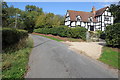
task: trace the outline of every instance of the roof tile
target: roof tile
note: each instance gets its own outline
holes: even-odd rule
[[[79,16],[81,16],[82,20],[82,21],[87,22],[91,22],[87,19],[90,17],[93,17],[93,22],[97,22],[96,18],[95,17],[100,15],[105,11],[107,7],[97,10],[95,15],[91,12],[85,12],[81,11],[67,10],[69,13],[71,21],[76,21],[76,17]]]

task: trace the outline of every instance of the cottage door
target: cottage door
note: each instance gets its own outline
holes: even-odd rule
[[[90,31],[94,31],[94,26],[90,26]]]

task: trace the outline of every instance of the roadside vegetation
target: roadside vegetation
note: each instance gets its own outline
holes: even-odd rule
[[[31,34],[39,35],[43,37],[45,37],[53,40],[60,41],[64,41],[77,42],[84,42],[84,40],[80,39],[70,38],[64,37],[56,36],[49,34],[43,34],[37,33],[33,33]]]
[[[109,26],[106,27],[105,36],[106,45],[107,46],[103,47],[102,54],[99,60],[109,65],[114,67],[115,68],[120,69],[119,60],[120,62],[120,51],[119,53],[120,49],[120,41],[119,43],[120,39],[120,23],[116,23],[116,24]]]
[[[106,34],[105,40],[108,46],[120,48],[120,23],[117,23],[110,26],[108,26],[106,27],[105,36]]]
[[[57,41],[61,42],[59,41],[63,41],[63,40],[56,38],[50,36],[38,34],[32,33],[36,35],[37,35],[48,38],[53,40]]]
[[[120,64],[119,66],[120,56],[120,51],[119,53],[120,48],[119,50],[116,48],[107,47],[103,47],[102,54],[100,58],[98,59],[101,61],[111,66],[120,70]]]
[[[58,26],[60,27],[46,28],[39,28],[34,30],[34,32],[44,34],[51,34],[57,36],[64,37],[73,38],[86,40],[86,32],[87,30],[85,28],[81,27],[70,28],[66,26]]]
[[[10,78],[8,79],[24,78],[24,76],[27,70],[28,63],[29,57],[29,53],[30,53],[33,46],[33,42],[31,38],[27,36],[29,35],[28,34],[27,31],[23,30],[8,28],[3,28],[2,31],[3,32],[2,35],[3,35],[2,42],[3,47],[2,50],[3,51],[2,54],[2,79],[6,79]]]

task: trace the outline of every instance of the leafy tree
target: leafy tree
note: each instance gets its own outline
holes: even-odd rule
[[[120,2],[119,0],[118,4],[111,4],[109,9],[112,13],[114,17],[114,21],[115,23],[119,23],[120,21]]]
[[[12,29],[15,25],[16,16],[16,12],[17,14],[21,14],[21,10],[17,8],[14,8],[14,6],[10,6],[9,8],[6,2],[2,2],[2,22],[3,22],[2,26],[5,27],[12,27]],[[18,20],[20,20],[20,16],[19,18],[18,16],[17,21],[19,21],[19,26],[22,26],[20,25],[21,21]]]
[[[40,27],[45,27],[45,21],[46,23],[45,19],[46,17],[44,13],[39,16],[38,17],[36,21],[36,26],[35,24],[36,28],[40,28],[38,27],[42,28]]]
[[[38,17],[36,23],[36,28],[41,27],[52,27],[54,16],[54,14],[52,13],[46,13],[48,14],[43,14]]]
[[[32,32],[35,26],[35,23],[38,17],[39,16],[43,13],[42,8],[37,7],[32,5],[27,5],[25,8],[25,13],[24,11],[21,15],[25,28],[24,26],[24,29],[30,31],[28,32]]]
[[[12,6],[8,7],[7,3],[5,2],[2,3],[2,9],[3,7],[2,11],[3,15],[2,14],[3,22],[3,26],[6,27],[15,27],[16,24],[16,28],[24,29],[30,31],[28,32],[32,32],[34,30],[35,26],[36,28],[41,27],[51,28],[52,27],[56,27],[60,25],[64,25],[64,17],[59,15],[56,15],[52,13],[45,13],[41,10],[43,9],[33,5],[26,5],[25,7],[25,11],[23,11],[18,8],[14,8],[14,6]],[[19,17],[18,15],[19,13]]]
[[[25,11],[32,12],[30,11],[35,11],[39,13],[42,13],[43,12],[42,8],[37,7],[33,5],[28,5],[25,7]]]
[[[106,40],[105,38],[107,45],[114,47],[116,47],[120,48],[120,23],[116,23],[116,24],[108,26],[107,25],[105,33],[106,35]]]
[[[45,13],[47,14],[43,14],[38,17],[36,23],[36,28],[43,27],[49,28],[54,27],[58,27],[60,25],[64,25],[64,20],[63,16],[57,15],[52,14],[54,13]]]
[[[7,3],[6,2],[2,2],[2,19],[3,25],[2,23],[3,28],[5,26],[7,26],[8,20],[7,21],[8,15],[8,11],[6,10],[8,7]]]

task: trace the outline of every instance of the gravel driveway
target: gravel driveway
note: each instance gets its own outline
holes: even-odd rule
[[[100,56],[102,52],[101,53],[103,45],[105,45],[105,42],[73,42],[65,41],[67,42],[62,42],[69,45],[69,48],[78,52],[83,53],[88,56],[94,59],[98,59]]]

